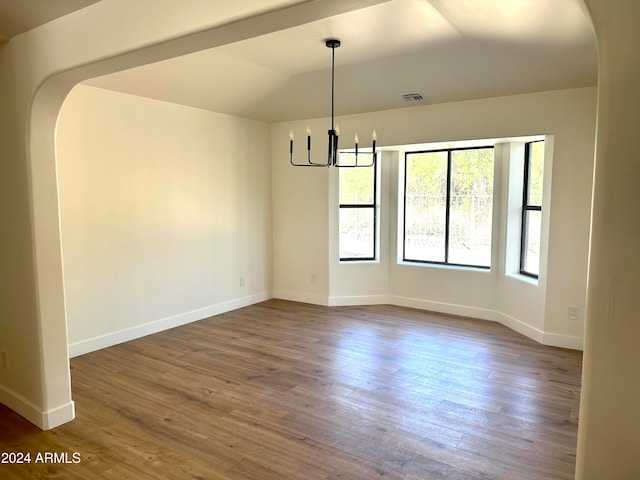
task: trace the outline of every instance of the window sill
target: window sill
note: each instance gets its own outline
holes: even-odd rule
[[[521,282],[535,286],[539,286],[539,279],[525,275],[524,275],[517,273],[506,273],[505,276]]]
[[[366,260],[339,260],[339,264],[342,265],[350,265],[376,264],[380,264],[380,260],[372,260],[368,259]]]
[[[446,270],[465,271],[479,273],[491,274],[491,268],[483,267],[466,266],[460,265],[416,262],[398,260],[397,264],[401,266],[406,266],[424,268],[441,269]]]

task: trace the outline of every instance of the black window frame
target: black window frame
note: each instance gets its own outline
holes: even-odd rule
[[[352,262],[375,261],[378,259],[377,252],[378,220],[378,163],[374,157],[373,164],[369,167],[359,167],[341,166],[341,168],[372,168],[373,174],[373,182],[372,203],[342,204],[338,199],[339,209],[371,209],[373,213],[373,233],[372,237],[373,247],[373,256],[369,257],[344,257],[340,256],[340,245],[338,245],[339,259],[340,262]],[[340,198],[340,192],[338,192],[338,198]],[[340,237],[338,235],[338,242],[340,241]]]
[[[489,149],[494,150],[494,176],[495,174],[495,145],[486,145],[484,146],[465,147],[412,151],[406,151],[404,161],[403,207],[402,238],[402,262],[409,263],[439,265],[479,269],[484,270],[490,270],[491,266],[454,263],[448,261],[449,253],[450,219],[451,179],[452,152],[459,151]],[[409,155],[427,153],[447,152],[446,204],[445,219],[445,261],[422,260],[412,259],[406,259],[406,225],[407,197],[406,193],[407,183],[407,159]]]
[[[533,144],[542,142],[543,144],[545,140],[536,140],[525,143],[524,160],[523,191],[521,226],[520,259],[519,274],[538,279],[540,275],[526,270],[526,257],[528,233],[528,213],[532,211],[538,211],[542,214],[542,204],[538,205],[529,203],[530,177],[531,163],[530,159],[531,155],[531,148]]]

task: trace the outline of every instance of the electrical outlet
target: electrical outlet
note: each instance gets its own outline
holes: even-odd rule
[[[6,351],[2,351],[0,355],[0,360],[1,368],[4,369],[8,369],[8,355]]]
[[[246,283],[245,276],[240,276],[239,279],[239,285],[240,287],[244,287]]]
[[[317,277],[316,273],[311,273],[310,276],[310,283],[312,284],[316,284],[317,282]]]
[[[575,306],[571,306],[569,307],[568,308],[567,315],[567,319],[571,321],[577,321],[579,318],[579,307]]]

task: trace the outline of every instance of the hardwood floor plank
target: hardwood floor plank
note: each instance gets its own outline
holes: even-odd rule
[[[524,450],[511,446],[493,444],[487,441],[473,436],[465,434],[459,443],[456,448],[485,457],[492,462],[507,465],[514,467],[514,471],[526,472],[535,478],[563,478],[569,480],[575,478],[567,467],[568,462],[556,457],[552,457],[548,455],[537,455],[536,452],[532,455],[530,450]],[[575,458],[564,460],[570,460],[569,464],[575,463]],[[565,475],[559,472],[566,471]]]
[[[236,480],[258,479],[325,480],[387,480],[570,479],[574,474],[582,357],[580,352],[542,346],[496,323],[391,306],[327,307],[272,300],[71,359],[73,395],[76,404],[77,420],[48,432],[41,431],[0,404],[0,451],[80,453],[80,464],[31,463],[24,465],[0,465],[0,478],[121,479],[189,479]]]

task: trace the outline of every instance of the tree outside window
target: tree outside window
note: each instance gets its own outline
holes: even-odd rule
[[[403,260],[410,262],[436,263],[487,268],[491,266],[491,252],[493,197],[494,147],[465,148],[420,152],[407,152],[405,156],[405,187]]]
[[[376,256],[376,224],[377,220],[376,207],[377,186],[376,175],[376,164],[370,167],[344,168],[339,168],[339,255],[341,261],[375,260]],[[349,155],[344,152],[340,155]]]

